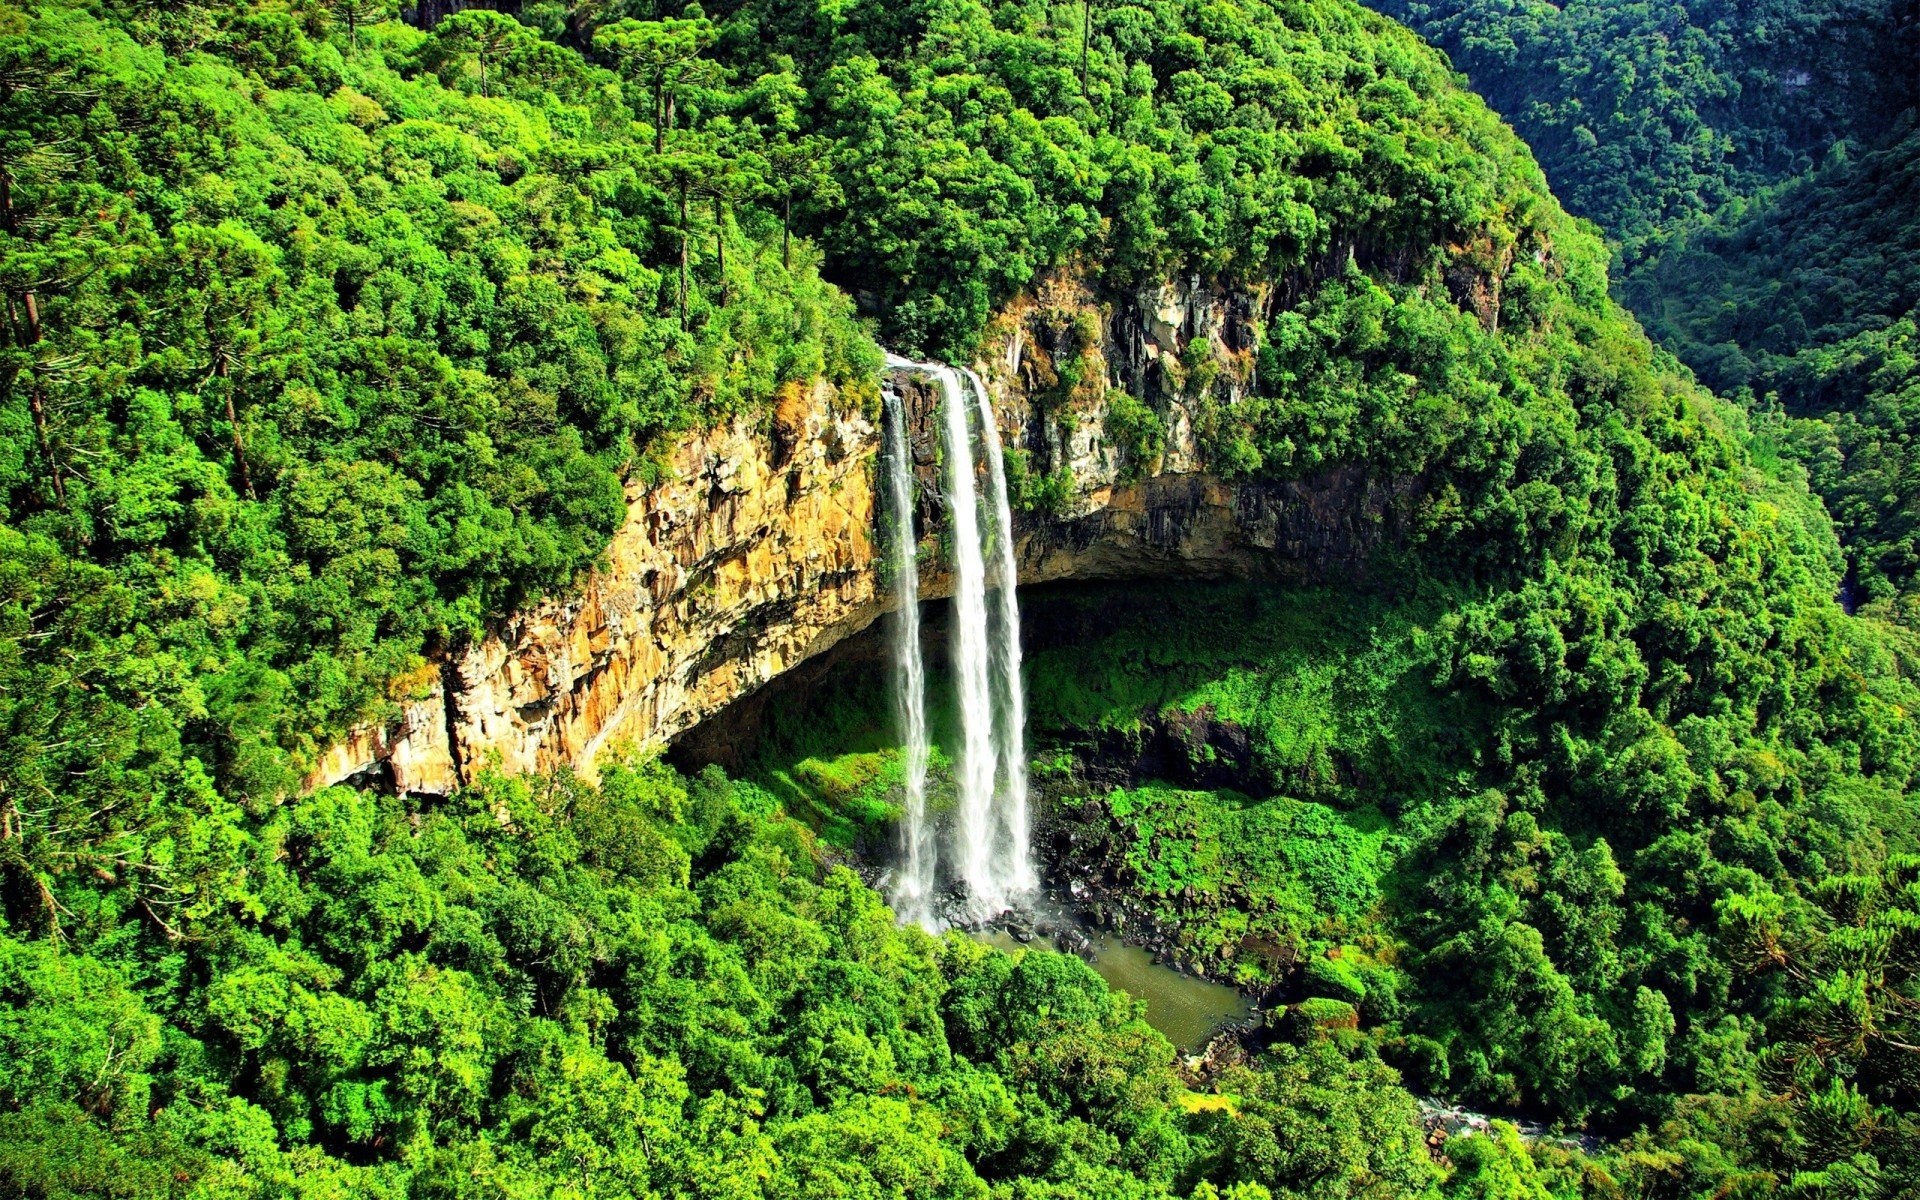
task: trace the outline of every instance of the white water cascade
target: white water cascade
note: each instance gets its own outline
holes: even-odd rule
[[[1014,549],[1004,459],[986,390],[969,371],[975,404],[954,368],[888,356],[888,366],[926,375],[939,387],[954,590],[952,663],[961,726],[955,773],[958,804],[953,852],[954,872],[967,885],[967,918],[978,920],[996,915],[1038,882],[1032,865],[1024,739],[1025,708],[1021,671]],[[913,736],[925,737],[924,712],[905,717],[909,774],[903,862],[895,892],[896,910],[903,920],[932,924],[926,905],[915,908],[908,900],[930,893],[934,876],[933,854],[925,828],[923,767],[917,816],[913,788]],[[974,454],[975,423],[987,469],[997,602],[989,619],[987,554]],[[896,626],[903,641],[910,631],[916,642],[898,647],[895,661],[902,676],[895,691],[903,706],[912,704],[913,674],[920,672],[917,619]],[[889,413],[898,432],[889,436],[889,455],[904,464],[904,412],[897,407]],[[911,479],[895,477],[891,487],[896,511],[904,512],[911,499]],[[910,573],[918,564],[896,555],[896,566]],[[907,592],[896,582],[896,602],[905,605]]]
[[[949,500],[954,583],[952,660],[961,717],[961,744],[956,763],[958,802],[956,850],[960,877],[966,882],[972,905],[988,914],[1005,907],[995,869],[994,836],[998,827],[993,813],[997,756],[994,745],[985,570],[968,411],[957,375],[951,367],[939,366],[930,371],[941,390],[947,491]]]
[[[908,444],[904,407],[896,395],[887,395],[886,465],[892,514],[893,586],[896,608],[894,630],[895,698],[904,737],[905,774],[901,856],[892,891],[895,909],[902,920],[932,926],[936,851],[926,817],[926,787],[929,757],[929,743],[925,709],[925,677],[920,638],[917,541],[914,529],[912,463]]]
[[[999,670],[998,738],[1003,794],[999,808],[1002,838],[999,876],[1012,894],[1031,892],[1038,884],[1032,861],[1027,770],[1024,737],[1026,714],[1023,686],[1015,540],[1004,459],[990,398],[982,379],[969,368],[964,374],[974,390],[987,460],[997,571],[994,581],[998,602],[998,642],[994,657]]]

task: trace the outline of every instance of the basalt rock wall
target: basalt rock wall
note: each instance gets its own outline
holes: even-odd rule
[[[661,746],[783,673],[873,623],[892,603],[879,569],[884,550],[877,526],[878,413],[824,383],[783,393],[769,420],[740,420],[683,440],[660,482],[629,485],[627,518],[598,569],[570,596],[548,600],[501,620],[489,637],[441,661],[437,680],[418,689],[389,720],[365,725],[328,751],[307,776],[309,787],[353,779],[413,792],[445,793],[490,765],[512,772],[570,767],[591,774],[597,756],[612,743]],[[1099,297],[1070,272],[1045,281],[998,314],[976,368],[986,383],[1019,488],[1032,507],[1020,517],[1020,580],[1269,577],[1299,581],[1361,577],[1376,549],[1402,535],[1420,483],[1347,467],[1292,481],[1227,480],[1208,472],[1202,428],[1209,405],[1233,405],[1253,385],[1250,322],[1267,297],[1177,282],[1119,297]],[[903,399],[918,480],[923,597],[940,599],[952,587],[940,551],[939,400],[925,380],[895,371],[886,382]],[[1115,433],[1115,409],[1129,403],[1135,432],[1143,406],[1163,434],[1157,442]]]

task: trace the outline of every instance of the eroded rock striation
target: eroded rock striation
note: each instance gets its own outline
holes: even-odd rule
[[[627,518],[598,569],[570,596],[547,600],[502,620],[487,638],[449,657],[388,721],[358,729],[322,756],[306,780],[310,787],[356,779],[417,793],[446,793],[490,764],[506,771],[593,770],[597,754],[616,741],[659,747],[788,670],[869,625],[890,607],[876,522],[877,414],[824,383],[783,394],[770,423],[743,418],[682,442],[659,482],[629,484]],[[986,383],[1030,507],[1021,517],[1018,555],[1022,583],[1075,579],[1270,577],[1304,580],[1360,576],[1377,547],[1402,536],[1420,481],[1382,478],[1351,466],[1300,480],[1228,479],[1208,471],[1198,390],[1231,405],[1252,385],[1251,317],[1266,298],[1176,282],[1104,300],[1065,272],[1005,306],[974,365]],[[923,381],[898,373],[887,380],[904,398],[921,489],[922,597],[946,597],[951,585],[938,550],[936,392]],[[1150,412],[1161,436],[1139,437],[1140,413]]]

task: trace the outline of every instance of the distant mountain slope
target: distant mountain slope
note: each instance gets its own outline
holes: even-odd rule
[[[1557,194],[1573,212],[1596,221],[1632,262],[1647,241],[1735,199],[1808,171],[1837,139],[1879,140],[1917,98],[1914,64],[1920,61],[1920,7],[1911,0],[1576,0],[1559,6],[1540,0],[1378,0],[1372,6],[1408,24],[1448,53],[1454,64],[1535,150]]]
[[[1920,128],[1874,151],[1836,157],[1818,172],[1732,210],[1683,238],[1621,284],[1620,293],[1659,337],[1699,372],[1704,382],[1728,394],[1748,392],[1762,405],[1779,405],[1788,419],[1780,428],[1787,447],[1805,463],[1843,530],[1863,596],[1877,599],[1910,592],[1920,571],[1920,464],[1909,444],[1920,429],[1920,195]]]
[[[1577,0],[1562,7],[1508,0],[1383,0],[1378,6],[1430,37],[1529,141],[1568,208],[1599,223],[1628,269],[1616,282],[1616,294],[1713,389],[1780,406],[1794,419],[1775,430],[1781,449],[1803,464],[1841,527],[1859,598],[1887,598],[1909,591],[1920,569],[1920,471],[1906,447],[1920,418],[1912,313],[1920,298],[1920,140],[1914,129],[1920,99],[1920,5],[1911,0],[1782,0],[1734,5]]]

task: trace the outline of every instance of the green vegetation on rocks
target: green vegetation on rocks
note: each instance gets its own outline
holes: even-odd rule
[[[1386,851],[1387,825],[1377,812],[1346,814],[1326,806],[1277,797],[1255,804],[1235,795],[1182,792],[1150,785],[1134,791],[1116,790],[1107,797],[1108,812],[1127,842],[1128,893],[1183,923],[1181,945],[1204,961],[1230,960],[1249,937],[1291,946],[1306,943],[1310,934],[1369,924],[1381,899],[1381,880],[1391,856]],[[1271,971],[1256,962],[1237,972],[1247,984],[1265,983]]]

